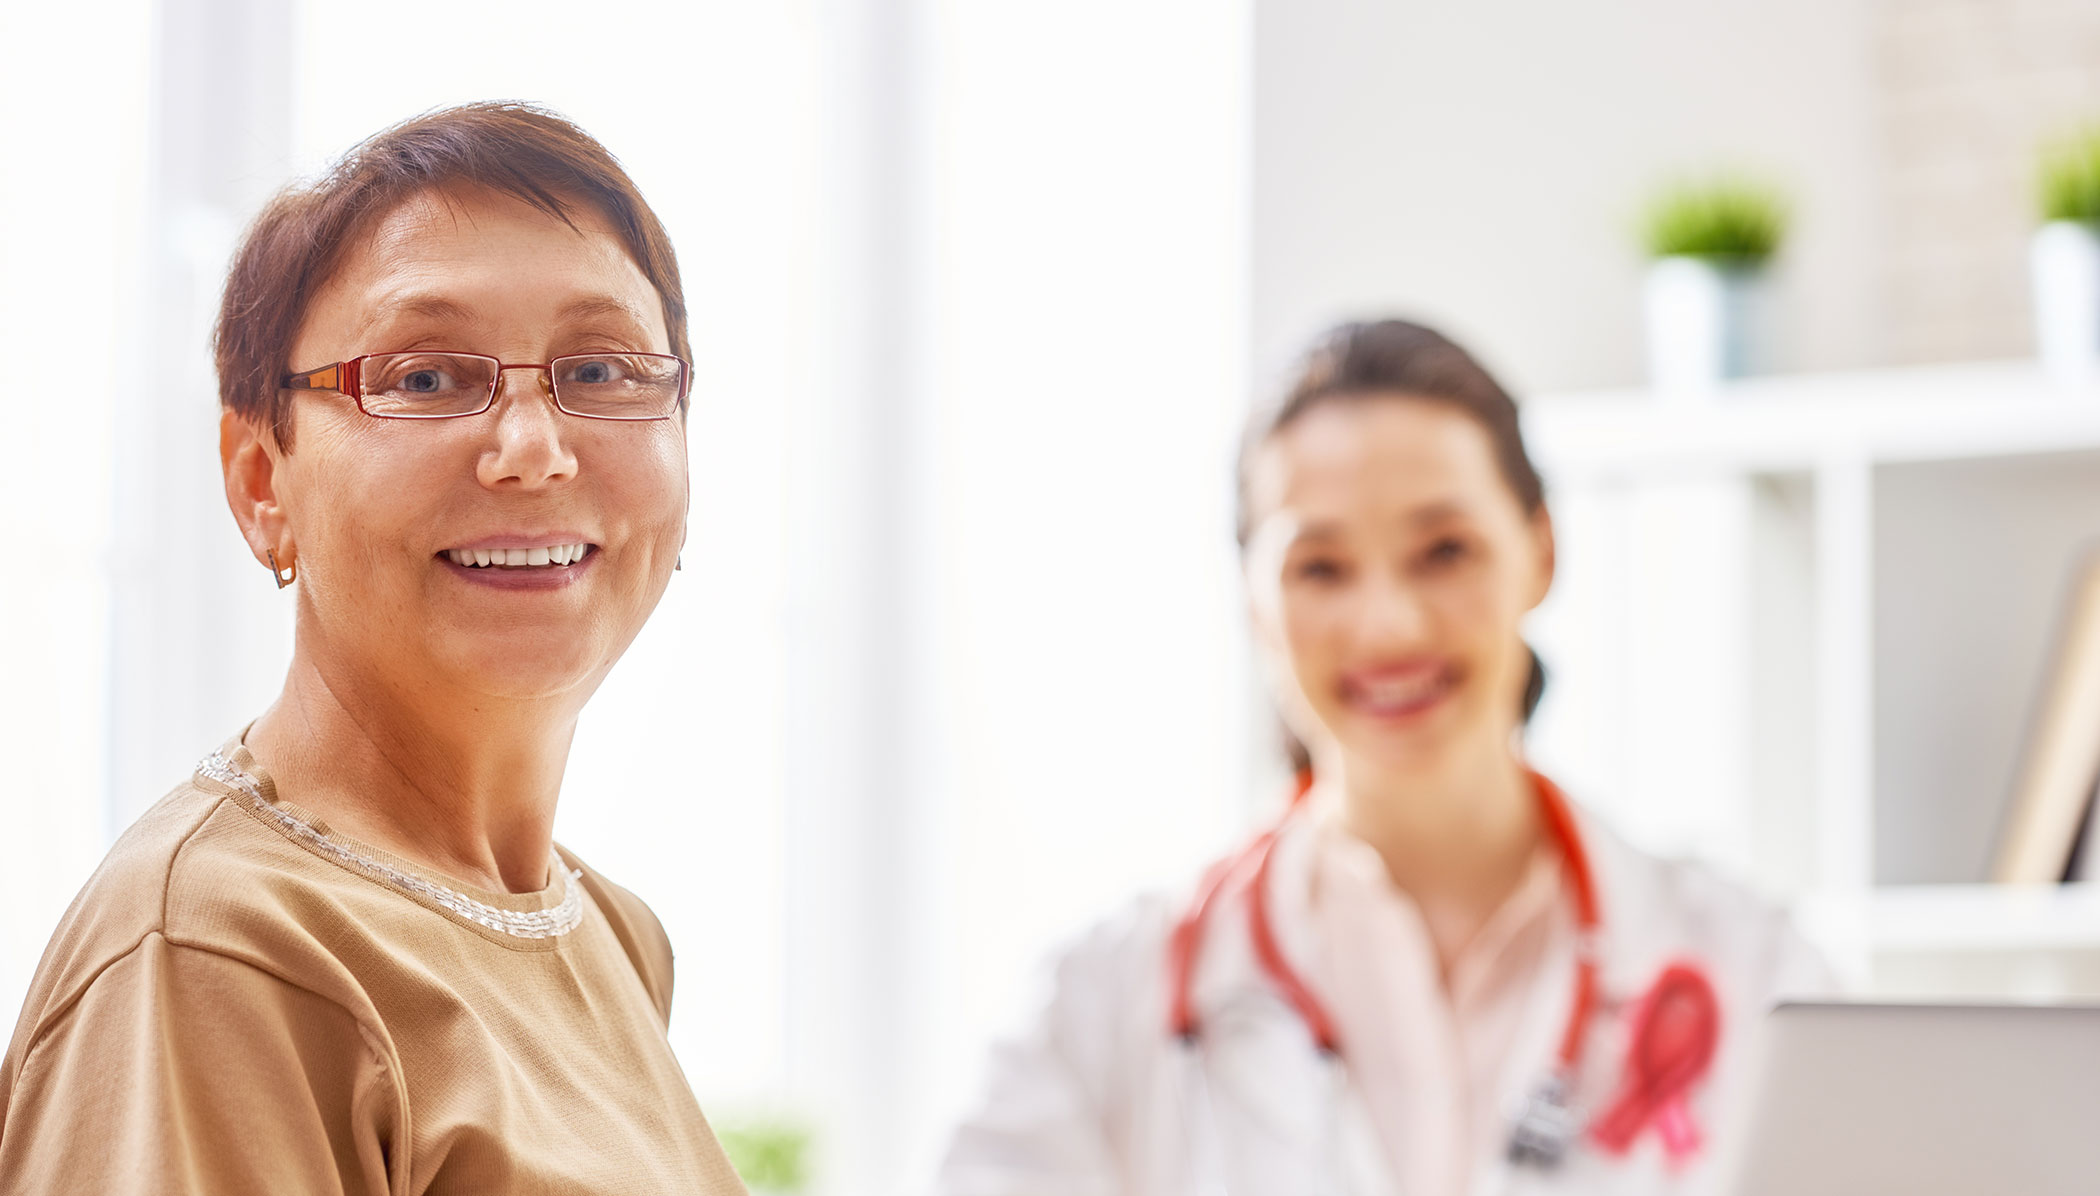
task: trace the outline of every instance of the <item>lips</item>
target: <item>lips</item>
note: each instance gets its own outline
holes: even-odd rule
[[[1409,720],[1422,716],[1442,703],[1458,687],[1458,670],[1448,662],[1436,660],[1419,660],[1350,671],[1340,678],[1337,687],[1341,702],[1354,712],[1383,721]]]

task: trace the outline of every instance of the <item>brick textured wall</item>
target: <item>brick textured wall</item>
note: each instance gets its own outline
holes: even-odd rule
[[[2068,127],[2100,120],[2100,0],[1880,0],[1875,17],[1881,128],[1885,354],[1890,361],[1920,362],[2028,355],[2033,350],[2025,247],[2035,223],[2034,168],[2038,145]]]

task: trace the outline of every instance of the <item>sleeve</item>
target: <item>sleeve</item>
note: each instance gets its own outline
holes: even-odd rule
[[[1152,1008],[1151,990],[1143,981],[1158,969],[1137,970],[1132,963],[1141,955],[1156,965],[1159,954],[1127,926],[1108,925],[1054,955],[1038,988],[1034,1009],[1019,1030],[996,1042],[990,1051],[977,1101],[952,1132],[935,1184],[936,1196],[1125,1196],[1112,1125],[1130,1120],[1117,1116],[1115,1076],[1137,1065],[1130,1043],[1120,1041],[1130,1008]]]
[[[227,1194],[284,1193],[401,1196],[407,1191],[406,1154],[390,1154],[400,1103],[393,1074],[355,1019],[343,1007],[229,956],[172,943],[154,933],[99,974],[72,1005],[48,1020],[26,1052],[0,1127],[0,1196],[52,1192]],[[401,1170],[398,1179],[389,1176],[390,1157]]]

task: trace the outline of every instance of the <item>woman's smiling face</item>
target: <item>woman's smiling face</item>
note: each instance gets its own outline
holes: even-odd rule
[[[301,587],[301,637],[311,652],[412,693],[430,688],[508,698],[587,697],[631,642],[663,593],[683,541],[689,492],[684,417],[624,423],[571,416],[555,408],[544,371],[506,368],[494,406],[477,416],[434,420],[373,418],[334,392],[300,392],[291,404],[289,452],[265,440],[281,542],[294,546]],[[557,356],[600,351],[670,353],[660,297],[615,234],[589,205],[571,204],[573,226],[509,196],[479,189],[418,195],[375,222],[312,300],[291,352],[292,369],[310,369],[369,353],[423,350],[475,353],[512,363],[545,363]],[[515,554],[541,564],[480,565]]]
[[[1544,596],[1552,574],[1552,538],[1543,512],[1527,513],[1499,468],[1490,434],[1478,420],[1452,404],[1398,395],[1339,398],[1318,404],[1267,438],[1251,462],[1249,497],[1254,520],[1246,560],[1256,629],[1276,668],[1290,722],[1319,759],[1336,753],[1386,772],[1435,769],[1457,750],[1503,750],[1516,726],[1531,659],[1519,636],[1521,620]]]

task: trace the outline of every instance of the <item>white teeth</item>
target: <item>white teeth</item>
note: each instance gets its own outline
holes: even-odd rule
[[[552,565],[570,565],[582,559],[590,549],[588,544],[565,544],[530,548],[492,549],[461,549],[447,550],[446,556],[455,563],[465,567],[546,567]]]
[[[1432,696],[1442,688],[1443,678],[1433,675],[1404,681],[1394,680],[1374,682],[1362,685],[1360,692],[1367,703],[1379,707],[1408,705]]]

